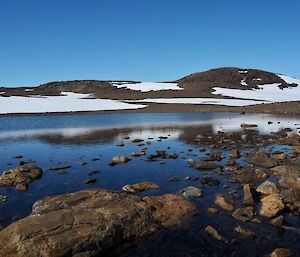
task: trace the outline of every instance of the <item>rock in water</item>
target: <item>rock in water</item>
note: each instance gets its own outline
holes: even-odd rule
[[[270,155],[266,152],[257,152],[250,158],[249,162],[255,165],[266,168],[271,168],[277,166],[278,162],[270,157]]]
[[[132,184],[128,184],[122,187],[122,190],[126,192],[133,193],[137,193],[141,191],[153,189],[157,189],[160,187],[156,184],[151,182],[139,182],[141,183]]]
[[[101,256],[106,253],[113,250],[121,244],[134,238],[139,238],[154,232],[161,227],[166,227],[181,224],[183,216],[196,209],[196,207],[182,196],[169,194],[160,196],[145,197],[144,200],[136,196],[122,193],[105,190],[88,189],[73,193],[45,198],[44,200],[39,201],[34,204],[32,214],[25,218],[15,222],[0,231],[0,242],[1,256],[10,257],[19,257],[28,256],[32,257],[75,256],[82,257]]]
[[[17,191],[26,191],[27,189],[28,184],[32,183],[33,181],[34,180],[40,178],[42,174],[42,169],[36,166],[29,164],[27,165],[22,165],[9,170],[4,171],[0,177],[0,186],[5,187],[10,187],[15,186]]]
[[[256,191],[264,195],[269,195],[275,193],[279,193],[280,191],[275,183],[272,182],[267,180],[257,187]]]
[[[201,197],[202,195],[202,190],[196,187],[192,186],[189,186],[181,190],[182,195],[186,197],[186,198],[193,197]]]
[[[269,217],[270,218],[276,216],[276,215],[279,211],[283,210],[285,206],[284,205],[281,200],[280,195],[277,193],[273,193],[275,194],[271,194],[261,199],[261,205],[260,212],[259,212],[261,216]]]
[[[118,164],[127,163],[130,159],[125,156],[116,156],[112,158],[111,164]]]
[[[228,243],[227,242],[227,241],[224,236],[221,235],[216,229],[211,226],[207,226],[205,229],[205,231],[215,239],[221,241]]]
[[[221,195],[217,195],[215,200],[215,204],[228,211],[233,211],[235,207],[234,208],[234,203],[233,199]]]
[[[255,233],[249,230],[245,229],[240,226],[236,226],[238,227],[235,227],[234,231],[241,235],[241,236],[251,238],[249,237],[254,237],[255,235]]]
[[[244,198],[243,201],[244,205],[253,205],[255,201],[254,199],[255,189],[249,184],[244,184],[243,187]]]
[[[293,257],[294,255],[290,249],[282,248],[278,248],[276,249],[268,256],[273,257]]]

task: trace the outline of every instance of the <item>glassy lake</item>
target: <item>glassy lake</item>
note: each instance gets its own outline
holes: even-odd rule
[[[191,200],[196,204],[199,210],[183,228],[163,231],[147,238],[123,256],[254,256],[260,256],[277,247],[287,247],[300,253],[300,232],[284,230],[270,226],[267,220],[262,219],[262,224],[242,223],[232,218],[231,214],[220,210],[219,214],[208,214],[206,209],[214,206],[214,197],[217,193],[228,194],[225,184],[229,186],[231,190],[241,194],[241,184],[230,182],[226,177],[220,177],[212,171],[198,171],[189,165],[187,160],[203,157],[212,150],[207,146],[204,152],[199,152],[199,145],[193,144],[193,140],[197,134],[215,135],[219,131],[241,132],[240,123],[254,123],[258,125],[251,133],[267,134],[290,127],[294,132],[300,132],[300,118],[262,114],[210,113],[178,113],[150,114],[90,114],[23,116],[0,116],[0,172],[16,166],[22,161],[35,164],[43,169],[42,177],[30,184],[26,192],[19,192],[12,188],[0,188],[0,194],[8,197],[7,201],[0,203],[0,225],[5,226],[30,214],[32,205],[37,200],[47,196],[77,191],[86,188],[101,188],[119,190],[125,185],[149,180],[159,185],[159,189],[142,192],[138,195],[156,195],[166,193],[175,193],[188,186],[192,185],[203,189],[203,197]],[[108,166],[113,156],[120,155],[130,156],[131,152],[139,152],[145,148],[146,155],[134,158],[125,165]],[[228,245],[210,238],[203,230],[209,224],[220,230],[227,238],[232,239]],[[147,155],[156,153],[157,149],[178,154],[178,159],[160,159],[156,161],[149,161]],[[241,238],[233,230],[237,223],[256,233],[255,238]],[[300,228],[299,216],[286,215],[285,219],[289,225],[297,229]],[[205,175],[219,181],[219,185],[211,186],[199,182]],[[270,146],[274,150],[279,150],[288,154],[290,150],[289,146],[275,144]],[[71,167],[62,171],[47,170],[50,166],[70,165]],[[229,159],[227,149],[221,149],[226,157],[218,163],[224,165]],[[141,145],[130,141],[136,137],[146,140]],[[89,186],[83,182],[92,178],[97,182]],[[242,199],[236,196],[237,207],[242,205]],[[20,154],[23,158],[13,158]],[[240,161],[243,165],[245,161],[242,157]]]

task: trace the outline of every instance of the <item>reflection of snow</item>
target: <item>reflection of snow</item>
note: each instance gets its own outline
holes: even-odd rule
[[[169,90],[181,90],[184,88],[177,87],[179,86],[175,83],[162,83],[150,82],[132,83],[114,82],[113,81],[112,85],[118,88],[125,88],[137,91],[146,92],[152,91]]]
[[[145,105],[140,105],[130,104],[115,100],[105,99],[97,99],[87,98],[90,96],[87,94],[80,94],[69,92],[64,92],[63,96],[59,96],[39,97],[40,96],[26,97],[15,96],[7,97],[0,97],[0,113],[4,114],[7,113],[31,113],[64,112],[87,111],[114,110],[129,109],[134,109],[146,107]]]

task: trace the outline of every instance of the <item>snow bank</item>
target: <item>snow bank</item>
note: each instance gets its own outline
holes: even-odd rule
[[[138,100],[126,101],[129,102],[134,102],[155,103],[176,104],[186,104],[207,105],[217,105],[236,106],[245,106],[258,104],[267,103],[269,102],[264,101],[245,100],[237,99],[226,99],[206,98],[150,98],[146,99]]]
[[[120,101],[107,99],[98,99],[86,98],[91,96],[87,94],[80,94],[69,92],[63,92],[64,96],[59,96],[39,97],[41,96],[27,97],[14,96],[8,97],[0,97],[0,114],[15,113],[38,113],[65,112],[88,111],[116,110],[133,109],[143,108],[147,105],[141,105],[125,103]]]
[[[135,83],[135,84],[120,82],[112,82],[112,86],[114,86],[118,88],[125,88],[130,89],[136,91],[147,92],[151,91],[170,90],[181,90],[184,88],[177,87],[179,86],[175,83],[165,83],[147,82]]]
[[[215,90],[212,94],[216,95],[220,95],[232,97],[236,98],[253,99],[263,101],[277,102],[296,101],[300,101],[300,87],[292,87],[281,89],[278,87],[282,84],[278,83],[272,84],[259,85],[259,89],[251,89],[245,90],[225,88],[219,87],[215,87],[214,90]]]
[[[283,75],[277,74],[277,76],[278,76],[282,79],[287,83],[290,84],[297,84],[299,87],[300,83],[300,80],[295,78]]]

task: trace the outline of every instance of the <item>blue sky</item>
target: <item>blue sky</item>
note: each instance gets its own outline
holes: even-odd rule
[[[258,68],[294,76],[300,78],[300,0],[191,0],[76,0],[0,0],[0,85],[5,86],[35,85],[50,81],[81,79],[128,79],[146,81],[167,81],[176,79],[191,73],[217,67],[230,66]]]

